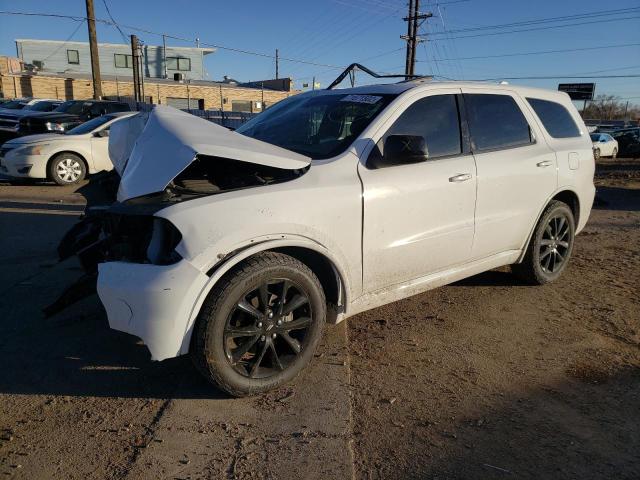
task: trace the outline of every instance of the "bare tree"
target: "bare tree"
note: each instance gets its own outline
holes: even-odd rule
[[[631,104],[614,95],[610,95],[600,94],[593,101],[589,102],[586,108],[583,112],[583,118],[605,119],[610,120],[635,119],[640,118],[640,107]]]

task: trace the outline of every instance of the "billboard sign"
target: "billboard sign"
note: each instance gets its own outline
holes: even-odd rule
[[[593,100],[595,89],[595,83],[573,83],[569,84],[558,84],[558,90],[565,92],[569,95],[572,100]]]

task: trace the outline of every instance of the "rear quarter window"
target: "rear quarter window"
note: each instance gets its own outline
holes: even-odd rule
[[[546,100],[531,98],[526,99],[542,122],[544,127],[552,138],[564,138],[581,137],[580,131],[567,109],[559,103]]]

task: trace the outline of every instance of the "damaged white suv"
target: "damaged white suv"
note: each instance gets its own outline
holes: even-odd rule
[[[574,237],[586,224],[594,197],[592,144],[587,130],[567,94],[513,86],[466,83],[406,82],[349,89],[308,92],[282,101],[233,132],[183,112],[162,106],[113,125],[109,152],[121,177],[116,202],[108,209],[90,210],[60,246],[62,258],[78,253],[91,281],[97,275],[97,292],[107,311],[110,327],[141,337],[156,361],[190,353],[202,374],[233,395],[246,395],[267,390],[291,379],[308,364],[320,339],[325,322],[335,323],[355,314],[506,264],[529,283],[542,284],[555,280],[563,272],[572,253]]]

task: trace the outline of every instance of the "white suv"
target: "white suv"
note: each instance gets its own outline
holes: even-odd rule
[[[111,128],[110,154],[121,177],[117,202],[108,212],[88,216],[61,248],[71,254],[84,245],[85,264],[98,261],[97,288],[112,327],[142,338],[156,361],[189,353],[204,376],[235,396],[261,392],[291,380],[310,361],[326,322],[337,323],[352,315],[507,264],[527,283],[542,284],[556,280],[567,266],[576,235],[586,224],[594,197],[592,144],[586,127],[566,94],[530,88],[472,83],[404,82],[340,90],[310,92],[285,99],[233,132],[168,107],[158,107],[150,113],[124,120]],[[88,232],[100,239],[92,244]]]

